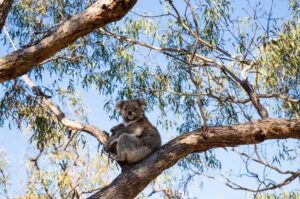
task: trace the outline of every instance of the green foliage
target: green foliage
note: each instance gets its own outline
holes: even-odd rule
[[[283,193],[279,195],[273,194],[260,194],[256,197],[259,199],[298,199],[300,198],[300,194],[296,192],[283,192]]]
[[[8,162],[7,157],[5,151],[3,151],[0,147],[0,196],[7,197],[7,188],[9,184],[9,176],[7,172],[7,166]]]
[[[40,87],[49,99],[60,105],[70,118],[87,122],[88,116],[84,102],[84,96],[79,95],[81,88],[92,92],[96,91],[105,101],[103,108],[111,119],[117,117],[114,107],[117,100],[144,97],[149,105],[148,111],[154,111],[158,115],[156,123],[165,131],[173,132],[171,137],[203,127],[203,118],[210,126],[229,125],[260,118],[243,87],[232,76],[242,80],[242,73],[249,61],[255,62],[246,80],[256,94],[280,94],[293,99],[300,99],[300,60],[300,47],[299,5],[298,1],[290,0],[287,9],[291,17],[280,20],[268,14],[262,0],[258,2],[254,11],[250,1],[238,3],[227,0],[211,0],[195,1],[160,1],[160,7],[154,12],[162,15],[151,17],[150,11],[141,14],[129,13],[122,21],[97,30],[79,39],[31,71],[29,75]],[[91,160],[83,156],[89,156],[87,138],[82,136],[66,139],[70,132],[57,119],[48,108],[42,105],[41,100],[20,78],[1,85],[0,106],[0,125],[8,124],[12,129],[16,127],[30,132],[32,143],[37,144],[37,151],[41,150],[46,163],[37,168],[30,163],[28,170],[30,177],[24,198],[46,198],[50,195],[56,198],[68,198],[76,179],[80,178],[79,183],[83,191],[104,186],[107,180],[104,175],[108,172],[103,156]],[[94,1],[68,0],[25,0],[16,1],[9,16],[7,27],[12,38],[22,49],[27,43],[35,42],[47,35],[59,24],[88,7]],[[179,165],[185,173],[193,171],[201,173],[211,170],[221,171],[224,167],[213,149],[201,154],[192,154],[180,161]],[[259,99],[273,117],[300,118],[300,104],[276,98],[266,99]],[[270,155],[272,164],[279,166],[286,162],[299,160],[299,146],[290,149],[287,143],[279,141],[277,150]],[[162,180],[163,186],[156,185],[160,190],[173,185]],[[2,41],[4,45],[8,46],[8,40],[4,37]],[[224,65],[232,74],[225,72]],[[205,118],[200,111],[202,106]],[[241,11],[242,4],[245,12]]]
[[[300,29],[299,22],[289,22],[284,25],[283,30],[280,32],[278,37],[272,40],[266,44],[261,48],[261,57],[259,62],[258,71],[260,74],[258,77],[258,81],[262,81],[266,88],[265,88],[268,93],[278,93],[294,98],[299,99],[300,93],[299,94],[300,78],[300,58],[299,60],[300,52],[300,36],[299,38]],[[299,103],[294,104],[285,102],[282,107],[287,110],[287,115],[294,116],[299,116],[299,110],[300,108]]]

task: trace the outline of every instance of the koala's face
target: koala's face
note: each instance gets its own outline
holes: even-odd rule
[[[120,113],[125,123],[126,122],[134,121],[143,117],[146,105],[146,103],[144,99],[137,99],[133,100],[121,101],[117,103],[116,108]]]

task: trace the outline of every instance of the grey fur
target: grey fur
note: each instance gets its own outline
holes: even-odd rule
[[[145,100],[141,99],[132,100],[122,101],[117,103],[116,108],[120,113],[124,121],[124,124],[120,124],[116,126],[111,129],[112,135],[109,139],[105,149],[112,154],[114,159],[121,162],[135,163],[143,159],[152,152],[157,149],[161,146],[161,138],[156,128],[152,125],[144,114],[146,104]]]

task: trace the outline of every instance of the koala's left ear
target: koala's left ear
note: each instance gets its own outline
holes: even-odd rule
[[[146,103],[145,99],[141,99],[143,98],[139,99],[138,98],[138,102],[140,106],[141,106],[144,111],[147,105],[147,101]]]
[[[122,101],[118,101],[120,102],[117,102],[116,106],[116,110],[119,111],[122,109],[124,102]]]

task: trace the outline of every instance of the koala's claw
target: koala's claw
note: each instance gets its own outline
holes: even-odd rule
[[[107,131],[103,131],[104,134],[108,137],[109,137],[109,133]]]

